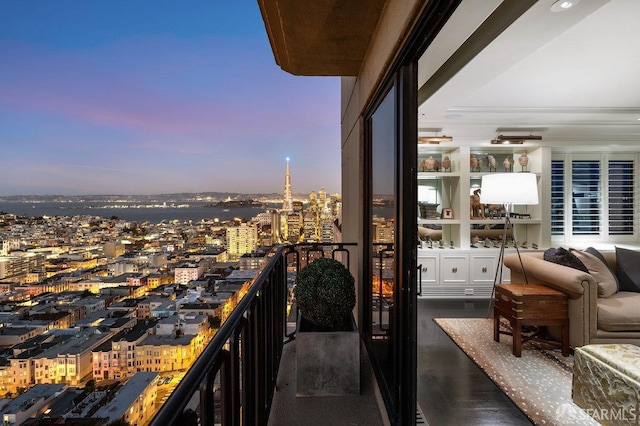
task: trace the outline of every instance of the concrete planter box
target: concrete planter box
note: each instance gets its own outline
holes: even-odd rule
[[[298,318],[298,329],[295,342],[296,354],[296,396],[327,396],[360,395],[360,338],[352,316],[351,320],[352,330],[348,331],[327,332],[305,331],[305,322],[302,318]]]

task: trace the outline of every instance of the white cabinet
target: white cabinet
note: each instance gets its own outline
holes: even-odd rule
[[[476,255],[472,254],[470,260],[470,275],[472,284],[485,285],[493,285],[494,280],[496,275],[496,271],[498,263],[498,256],[491,254],[478,254]]]
[[[438,270],[439,256],[435,254],[419,254],[418,257],[419,277],[422,285],[437,285],[439,282]]]
[[[465,284],[469,282],[469,259],[468,254],[456,253],[454,254],[442,254],[440,259],[441,275],[442,284]]]
[[[419,279],[418,288],[418,297],[423,298],[452,298],[481,299],[491,297],[492,289],[498,263],[499,249],[481,249],[459,250],[432,248],[418,248]],[[502,282],[509,282],[509,268],[503,268]]]

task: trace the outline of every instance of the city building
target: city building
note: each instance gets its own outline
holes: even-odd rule
[[[301,213],[295,212],[286,215],[287,233],[286,241],[293,244],[301,242],[302,232],[303,226]]]
[[[92,350],[100,344],[109,338],[109,334],[96,334],[94,329],[89,329],[80,333],[73,331],[68,334],[57,334],[66,338],[57,345],[29,358],[33,365],[33,382],[38,383],[65,383],[76,387],[92,377]],[[15,369],[14,374],[19,373]]]
[[[254,252],[250,253],[246,253],[241,256],[238,262],[238,266],[240,270],[256,270],[260,268],[262,264],[265,260],[266,254],[263,252]]]
[[[173,335],[148,335],[140,343],[136,344],[135,351],[136,355],[135,364],[135,371],[149,371],[164,372],[183,371],[190,367],[202,350],[208,336],[187,334],[182,334],[178,335],[174,333]]]
[[[290,171],[289,158],[286,159],[286,164],[285,181],[283,195],[283,202],[282,211],[287,212],[293,212],[293,196],[292,191]]]
[[[196,335],[200,335],[204,336],[208,334],[209,328],[208,316],[203,314],[196,314],[190,313],[186,314],[178,313],[180,314],[161,319],[156,325],[155,335],[174,335],[179,334]]]
[[[303,236],[305,241],[319,241],[318,222],[318,218],[311,209],[308,209],[304,216],[303,221]]]
[[[236,261],[243,255],[255,251],[258,246],[259,241],[257,224],[250,222],[244,222],[237,226],[229,227],[227,229],[227,239],[226,246],[228,254],[230,260]]]
[[[204,267],[199,263],[186,263],[179,266],[174,269],[174,282],[180,284],[186,284],[190,281],[198,280],[202,276],[204,272]]]
[[[31,418],[42,412],[46,406],[65,390],[67,386],[63,384],[40,384],[32,387],[25,392],[18,396],[7,404],[0,408],[0,414],[4,425],[14,425],[22,424]]]
[[[108,419],[106,424],[121,420],[131,425],[138,425],[147,424],[156,411],[157,382],[156,379],[159,373],[151,372],[138,372],[130,379],[116,393],[114,398],[106,405],[98,409],[91,417]]]
[[[92,350],[109,338],[110,334],[106,333],[96,334],[94,329],[87,329],[80,332],[70,329],[63,330],[50,330],[48,334],[38,333],[18,344],[13,345],[13,354],[7,359],[8,363],[0,368],[0,389],[5,393],[15,394],[20,389],[26,389],[37,384],[57,384],[62,383],[77,386],[82,382],[91,378],[92,368]]]
[[[292,210],[293,212],[298,214],[302,214],[304,210],[304,204],[302,201],[298,200],[294,200],[293,202],[292,200]]]
[[[267,211],[259,213],[251,219],[251,221],[257,223],[260,228],[261,229],[262,229],[267,226],[271,226],[272,222],[272,215],[270,211]]]
[[[11,256],[0,256],[0,279],[14,276],[32,271],[42,270],[45,262],[45,257],[43,254],[23,252],[11,252]]]
[[[195,316],[209,318],[213,317],[224,318],[224,307],[229,301],[232,295],[225,294],[221,297],[218,295],[213,295],[206,298],[206,301],[199,301],[180,304],[177,310],[178,315],[187,316]],[[208,324],[206,328],[208,329]]]
[[[8,256],[9,252],[9,246],[10,248],[9,241],[2,238],[2,235],[0,235],[0,257]]]
[[[104,244],[104,253],[107,258],[112,259],[117,258],[125,253],[125,245],[121,243],[113,242],[109,242]]]
[[[126,379],[132,376],[139,371],[157,371],[155,370],[144,370],[142,366],[135,363],[141,359],[136,359],[136,347],[148,336],[154,333],[157,320],[153,319],[145,319],[137,322],[132,328],[123,330],[114,335],[92,350],[92,376],[94,380]]]
[[[140,265],[138,263],[128,260],[122,260],[115,262],[109,263],[108,268],[107,266],[109,275],[114,276],[130,273],[136,273],[140,272],[139,269]]]
[[[320,241],[324,243],[332,243],[337,241],[335,237],[338,233],[336,229],[336,221],[329,219],[324,219],[321,224],[321,236]]]

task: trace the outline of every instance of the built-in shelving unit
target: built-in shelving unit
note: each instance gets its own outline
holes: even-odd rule
[[[480,188],[482,176],[491,173],[535,173],[538,185],[539,205],[514,206],[511,219],[520,249],[526,251],[535,247],[540,250],[550,247],[550,177],[551,157],[550,148],[544,147],[528,148],[522,146],[512,147],[448,147],[444,145],[418,145],[418,201],[428,204],[428,215],[418,208],[418,219],[419,235],[424,242],[419,250],[418,265],[422,265],[421,297],[462,298],[483,298],[490,297],[499,255],[499,243],[503,234],[504,217],[484,218],[471,217],[470,197],[474,190]],[[518,160],[524,153],[528,159],[526,166],[521,166]],[[494,158],[496,167],[489,170],[488,163],[489,155]],[[513,242],[509,239],[506,252],[514,251]],[[442,168],[446,158],[451,162],[447,169]],[[508,281],[508,270],[503,273],[503,281]],[[479,164],[471,161],[475,157]],[[510,160],[507,166],[506,159]]]

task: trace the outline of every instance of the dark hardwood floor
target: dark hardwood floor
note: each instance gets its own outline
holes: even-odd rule
[[[430,426],[489,425],[532,425],[529,420],[509,399],[453,342],[431,319],[441,317],[486,317],[488,312],[488,301],[478,300],[469,301],[461,300],[428,300],[420,299],[418,305],[417,398],[426,419]]]

